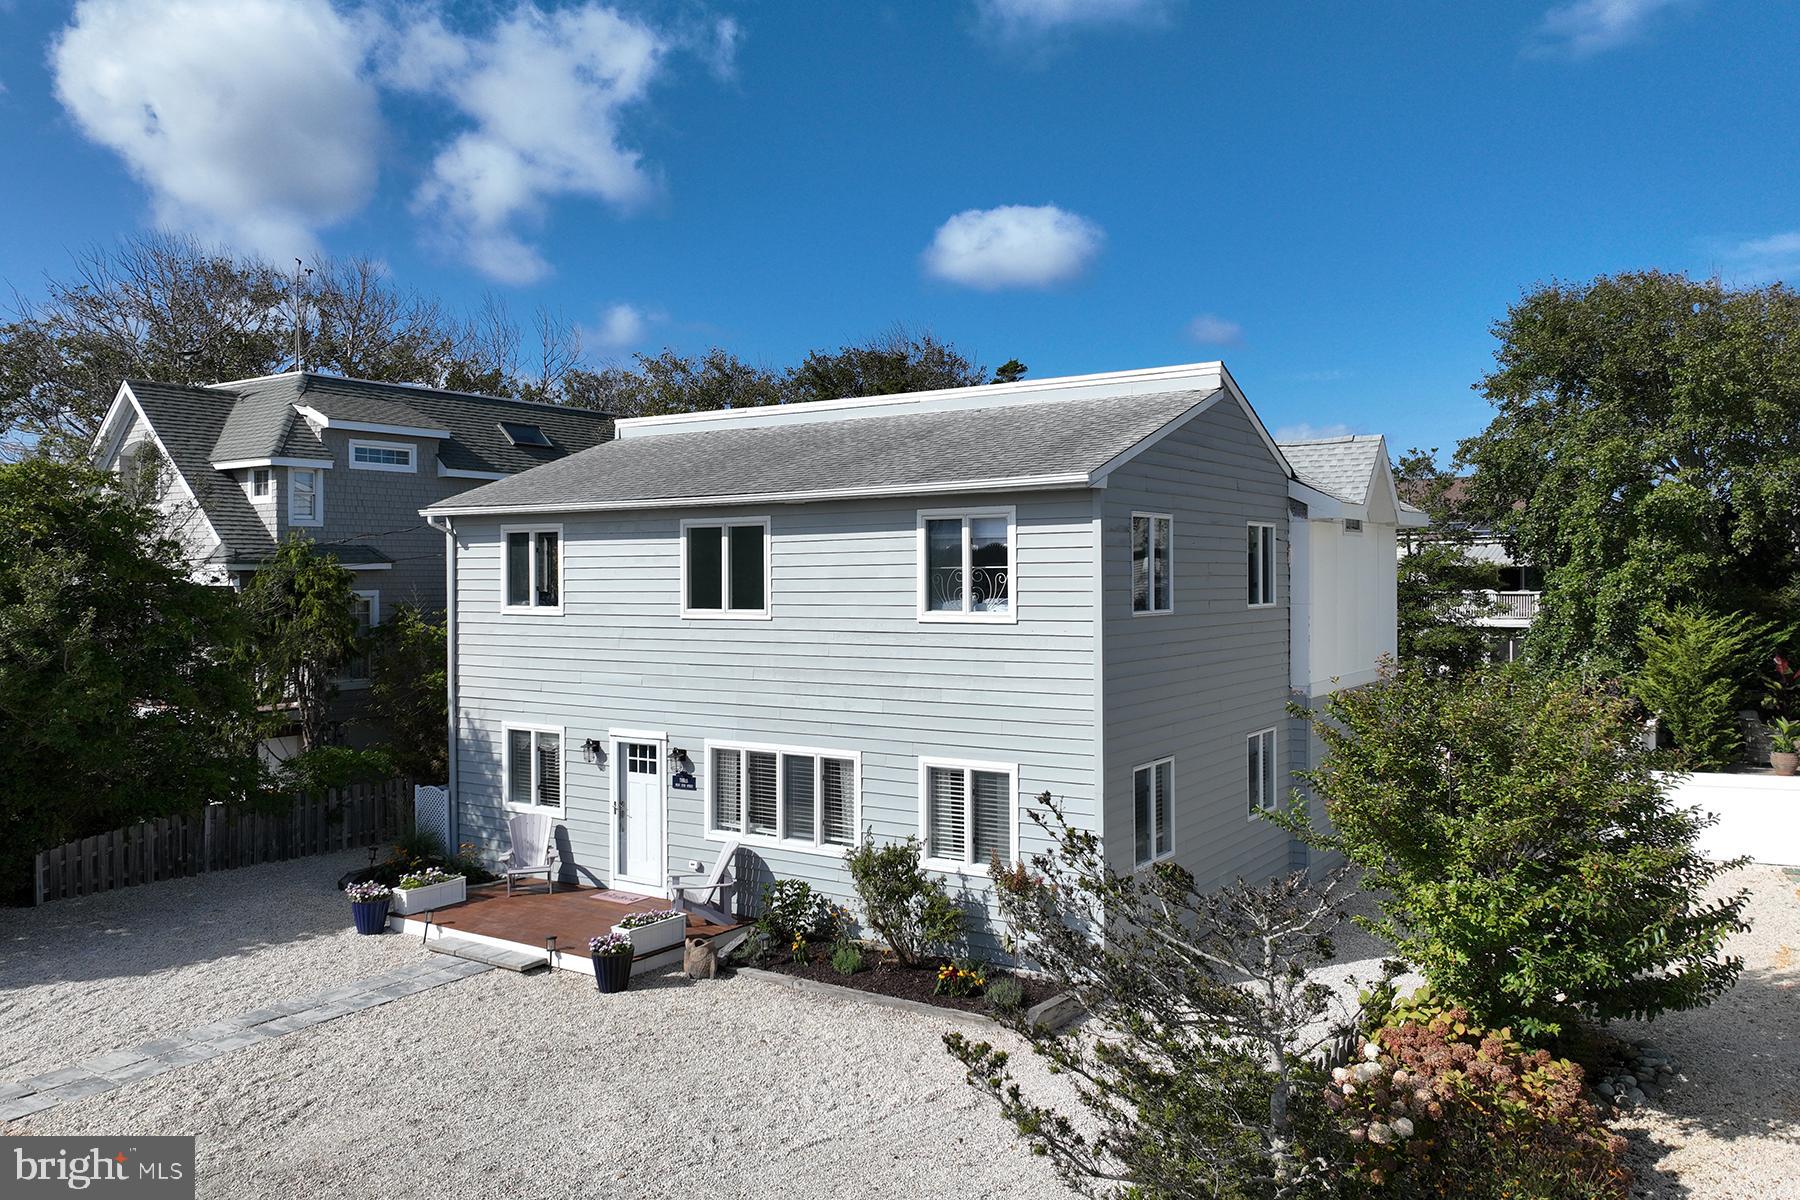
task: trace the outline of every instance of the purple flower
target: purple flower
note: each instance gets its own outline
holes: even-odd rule
[[[363,903],[381,900],[390,896],[391,890],[386,886],[377,882],[353,883],[345,888],[345,893],[353,903]]]
[[[629,936],[623,934],[610,933],[590,938],[590,953],[597,956],[610,956],[631,954],[633,946]]]
[[[682,915],[676,909],[650,911],[630,913],[616,923],[617,927],[626,929],[639,928]]]

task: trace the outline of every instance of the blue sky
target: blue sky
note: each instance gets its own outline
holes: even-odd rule
[[[82,246],[160,223],[270,255],[365,254],[386,262],[400,282],[470,305],[491,288],[522,315],[545,304],[582,323],[591,358],[714,344],[774,365],[902,323],[935,331],[994,364],[1016,355],[1036,377],[1223,357],[1272,428],[1386,433],[1394,445],[1449,445],[1485,424],[1487,407],[1468,390],[1491,361],[1490,324],[1533,282],[1654,266],[1749,283],[1800,276],[1795,130],[1800,124],[1800,6],[1720,0],[1545,0],[1505,4],[1206,4],[1164,0],[957,0],[928,3],[469,3],[303,0],[0,0],[1,278],[28,298]]]

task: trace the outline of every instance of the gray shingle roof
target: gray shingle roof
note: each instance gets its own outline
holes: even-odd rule
[[[203,387],[165,384],[143,380],[127,380],[129,388],[220,539],[227,554],[260,557],[274,548],[266,527],[255,512],[241,485],[230,475],[212,468],[213,449],[237,402],[234,395]]]
[[[236,479],[213,468],[211,463],[275,458],[330,459],[330,454],[294,407],[301,403],[337,420],[449,430],[452,438],[437,442],[437,458],[448,468],[505,474],[522,471],[591,447],[612,435],[612,418],[606,413],[308,373],[283,375],[211,386],[174,385],[145,380],[126,381],[223,543],[221,554],[235,561],[255,561],[274,550],[269,533]],[[501,419],[539,425],[553,442],[549,447],[513,446],[498,427]],[[347,547],[345,553],[379,550]]]
[[[1344,437],[1278,443],[1293,470],[1302,482],[1348,503],[1361,505],[1368,502],[1368,491],[1378,458],[1382,452],[1383,440],[1379,435],[1357,435]]]
[[[432,507],[439,512],[515,507],[544,510],[641,506],[742,497],[923,490],[1054,476],[1085,476],[1217,392],[1183,391],[998,406],[983,408],[638,436],[605,443],[555,463],[457,495]]]

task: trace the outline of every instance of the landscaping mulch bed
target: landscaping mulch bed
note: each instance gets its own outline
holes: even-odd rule
[[[841,975],[826,961],[797,964],[786,957],[758,964],[761,969],[818,982],[973,1013],[988,1014],[989,1008],[983,996],[954,997],[937,994],[934,990],[938,968],[944,960],[934,959],[918,966],[908,967],[892,961],[880,961],[852,975]],[[1025,976],[1015,976],[1024,989],[1023,1006],[1029,1008],[1056,994],[1042,982]],[[989,969],[990,982],[1008,973],[996,969]]]

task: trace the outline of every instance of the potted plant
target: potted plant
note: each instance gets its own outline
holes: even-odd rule
[[[392,890],[376,881],[353,883],[344,889],[351,902],[355,928],[359,934],[370,935],[385,932]]]
[[[613,926],[612,932],[629,938],[636,954],[646,956],[682,944],[686,934],[686,918],[684,913],[672,909],[630,913]]]
[[[429,911],[466,900],[466,878],[434,866],[403,875],[390,897],[393,910],[401,914],[411,914]]]
[[[598,991],[603,994],[622,992],[628,986],[634,953],[632,941],[627,934],[614,932],[590,939],[590,950]]]
[[[1770,760],[1776,776],[1795,776],[1800,767],[1800,721],[1776,716],[1768,724],[1771,751]]]

